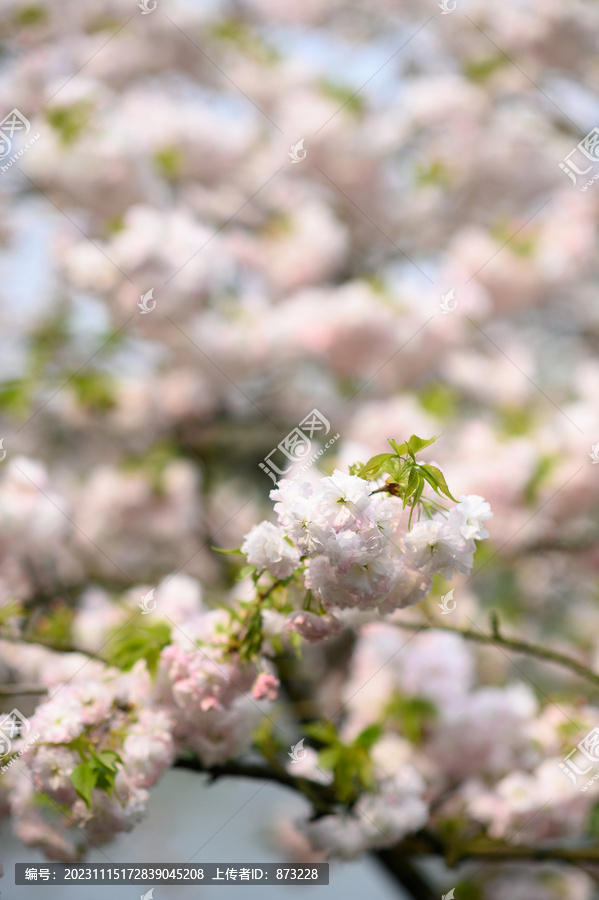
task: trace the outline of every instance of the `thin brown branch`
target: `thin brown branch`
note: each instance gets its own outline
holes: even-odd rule
[[[41,685],[29,684],[13,684],[9,685],[0,685],[0,696],[38,695],[38,694],[42,695],[48,693],[48,688]]]
[[[393,624],[409,630],[440,630],[461,635],[464,639],[491,646],[503,647],[512,651],[525,654],[540,660],[553,663],[569,670],[582,678],[599,687],[599,674],[588,667],[569,656],[540,645],[511,638],[507,638],[500,634],[498,629],[494,629],[493,634],[487,634],[481,630],[465,629],[439,624],[427,624],[397,621]]]

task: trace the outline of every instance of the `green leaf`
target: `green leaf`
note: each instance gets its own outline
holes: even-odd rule
[[[523,493],[526,503],[530,505],[538,503],[539,490],[556,463],[557,457],[553,456],[543,456],[537,463],[536,467],[528,481],[523,488]]]
[[[391,720],[396,722],[402,735],[415,744],[419,744],[422,740],[425,728],[437,719],[437,708],[428,698],[416,696],[410,697],[405,697],[400,694],[396,694],[387,707],[385,713]]]
[[[476,83],[481,84],[485,82],[498,70],[506,65],[506,61],[505,54],[494,54],[489,56],[475,59],[466,60],[463,65],[463,70],[465,77]]]
[[[408,444],[404,442],[400,445],[393,439],[388,439],[388,442],[394,451],[397,456],[401,456],[405,454],[408,450]]]
[[[72,645],[72,626],[75,614],[73,609],[67,605],[64,600],[57,598],[46,605],[45,610],[36,616],[31,627],[27,629],[27,637],[38,643],[45,644],[56,647],[68,647]]]
[[[136,618],[122,627],[116,629],[111,640],[106,644],[105,654],[106,662],[126,671],[131,669],[139,659],[145,659],[150,673],[155,674],[161,650],[171,642],[171,629],[168,623],[161,621],[150,623],[141,622]]]
[[[244,556],[240,548],[230,549],[222,549],[214,546],[210,548],[216,552],[225,555],[237,555]]]
[[[85,371],[72,377],[69,385],[70,389],[75,395],[77,400],[82,407],[88,410],[111,410],[116,404],[115,396],[116,388],[113,379],[106,373],[95,371]]]
[[[93,753],[92,756],[97,768],[99,763],[101,767],[105,767],[114,772],[117,772],[117,763],[123,763],[122,759],[116,751],[106,750],[97,754]]]
[[[390,475],[395,482],[401,482],[403,477],[404,477],[405,465],[401,460],[394,456],[383,464],[379,476],[384,473]]]
[[[241,569],[235,578],[235,581],[240,581],[247,577],[250,574],[256,570],[256,566],[248,564]]]
[[[97,768],[91,765],[90,760],[86,760],[75,768],[72,772],[70,778],[77,793],[85,803],[87,807],[91,807],[91,802],[93,790],[96,785],[98,777],[98,772]]]
[[[160,175],[167,179],[171,179],[180,176],[184,166],[185,158],[179,147],[164,147],[154,152],[153,157],[153,161]]]
[[[363,462],[356,462],[349,465],[348,470],[348,475],[356,476],[360,477],[360,473],[364,466]]]
[[[431,445],[437,440],[439,436],[434,436],[430,439],[423,439],[415,435],[412,435],[407,443],[408,450],[414,455],[426,447]]]
[[[428,412],[437,418],[447,421],[455,420],[457,415],[459,399],[460,396],[457,391],[443,383],[431,383],[418,392],[418,399],[423,408]]]
[[[319,723],[315,722],[305,724],[304,729],[303,729],[306,736],[324,744],[333,743],[338,740],[337,730],[333,724],[328,722]]]
[[[372,457],[362,468],[358,474],[362,478],[365,480],[370,480],[376,477],[376,475],[379,471],[384,463],[393,458],[393,454],[387,453],[381,453]]]
[[[338,763],[342,749],[339,745],[328,747],[320,751],[318,755],[319,765],[326,769],[333,770]]]
[[[407,505],[407,501],[411,495],[416,493],[422,482],[422,477],[417,469],[412,469],[409,475],[407,485],[403,492],[403,509]]]
[[[63,144],[68,145],[74,143],[82,134],[89,123],[92,110],[91,104],[83,100],[68,106],[56,106],[46,111],[46,119],[50,125],[58,134]]]
[[[379,740],[382,732],[381,724],[375,723],[362,731],[354,741],[355,746],[368,750],[375,743]]]
[[[336,82],[324,79],[316,84],[324,96],[335,102],[335,105],[356,116],[364,110],[364,100],[358,94],[352,86],[340,84]]]
[[[458,502],[454,496],[450,492],[444,476],[441,470],[437,467],[433,465],[428,464],[419,467],[423,475],[429,483],[438,494],[443,494],[447,497],[455,502]]]

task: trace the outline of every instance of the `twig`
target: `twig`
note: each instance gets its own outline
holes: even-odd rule
[[[393,623],[400,627],[415,631],[435,629],[458,634],[467,640],[489,645],[499,646],[549,662],[568,669],[596,686],[599,686],[599,674],[571,657],[540,645],[505,637],[499,631],[496,619],[492,624],[493,632],[492,636],[480,630],[464,629],[444,625],[403,622],[397,621]]]
[[[205,774],[213,781],[221,777],[231,776],[270,781],[291,789],[302,794],[308,798],[318,812],[325,814],[331,814],[337,811],[334,806],[335,800],[335,793],[331,786],[320,784],[304,777],[292,776],[282,768],[268,767],[258,764],[230,762],[225,764],[207,767],[198,760],[189,758],[178,758],[174,764],[174,768],[186,769]]]
[[[48,692],[48,688],[40,685],[16,684],[18,685],[0,685],[0,696],[9,696],[46,694]]]

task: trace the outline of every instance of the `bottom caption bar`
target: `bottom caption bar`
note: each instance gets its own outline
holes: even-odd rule
[[[177,884],[184,885],[208,884],[212,885],[229,883],[261,885],[300,884],[329,885],[329,863],[316,863],[309,866],[282,866],[276,863],[248,864],[223,864],[207,863],[200,866],[163,864],[144,865],[128,864],[109,865],[103,864],[86,867],[52,863],[47,865],[15,863],[15,885],[49,884],[74,885],[90,884],[159,885]]]

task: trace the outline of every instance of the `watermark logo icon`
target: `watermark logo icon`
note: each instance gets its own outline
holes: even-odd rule
[[[599,464],[599,442],[595,443],[597,444],[592,445],[591,452],[588,454],[592,461],[592,464]],[[0,442],[0,448],[1,446],[1,440]]]
[[[16,132],[24,131],[25,135],[29,133],[31,127],[29,120],[25,117],[15,108],[0,122],[0,159],[4,159],[12,151],[12,140]]]
[[[153,888],[151,888],[147,893],[140,896],[140,900],[153,900]]]
[[[585,764],[588,760],[592,763],[599,763],[599,727],[595,726],[564,759],[564,763],[559,763],[559,766],[572,781],[575,787],[578,775],[585,775],[592,770],[593,766],[590,765],[583,769],[579,768],[577,764],[571,759],[578,751],[584,759],[577,759],[577,763]],[[591,784],[599,779],[599,770],[586,784],[579,789],[585,792]]]
[[[442,895],[442,900],[454,900],[455,892],[455,888],[453,888],[446,894]]]
[[[140,297],[140,302],[136,305],[141,309],[141,314],[145,314],[151,312],[156,306],[156,300],[153,299],[153,288],[152,288]]]
[[[451,5],[452,0],[441,0],[443,1],[437,4],[442,11],[441,15],[442,14],[448,14],[455,10],[457,5],[457,0],[453,0],[453,5]]]
[[[40,737],[39,731],[29,739],[26,744],[15,753],[11,753],[12,749],[12,741],[30,733],[31,727],[29,720],[15,708],[11,713],[2,715],[0,719],[0,759],[10,755],[10,758],[5,765],[0,765],[0,774],[4,774]]]
[[[288,154],[291,158],[293,164],[298,163],[305,159],[308,151],[304,147],[304,139],[302,138],[299,142],[291,146],[291,150]]]
[[[595,126],[576,146],[564,159],[559,165],[562,170],[572,181],[575,186],[578,182],[578,176],[584,176],[593,170],[593,164],[599,163],[599,127]],[[580,190],[585,192],[599,177],[599,171],[596,171],[590,180],[587,180]]]
[[[456,607],[456,602],[453,598],[454,590],[452,587],[446,594],[442,596],[442,602],[437,604],[441,610],[441,614],[444,615],[451,613]]]
[[[446,314],[450,313],[456,309],[458,304],[456,299],[454,299],[455,289],[452,288],[449,292],[443,295],[439,304],[442,314]]]
[[[31,127],[29,120],[18,111],[15,107],[11,112],[0,121],[0,160],[7,159],[13,148],[13,140],[16,133],[22,132],[26,135],[29,134]],[[0,174],[6,172],[12,165],[40,136],[39,132],[28,140],[24,146],[7,161],[6,165],[0,165]]]
[[[2,758],[10,753],[12,746],[12,740],[24,734],[28,734],[31,726],[28,720],[15,708],[8,714],[4,715],[0,722],[0,758]]]
[[[299,762],[303,760],[307,754],[307,750],[303,747],[305,738],[303,738],[294,745],[291,746],[291,751],[287,755],[291,757],[291,763],[294,764]]]
[[[157,6],[157,0],[154,0],[154,4],[152,7],[150,4],[150,0],[142,0],[142,2],[138,3],[138,7],[142,10],[142,14],[148,14],[155,10]]]
[[[154,611],[157,607],[157,602],[154,598],[154,593],[155,589],[153,588],[143,596],[142,601],[138,605],[142,612],[140,613],[143,615],[148,614]]]
[[[6,451],[3,446],[3,442],[4,438],[0,438],[0,462],[4,460],[6,456]]]
[[[275,471],[280,478],[290,472],[294,463],[305,459],[311,451],[313,437],[316,432],[322,432],[324,437],[328,434],[331,428],[329,420],[315,408],[271,451],[267,454],[259,466],[271,479],[276,485],[278,478],[274,475]],[[309,467],[333,443],[341,436],[338,434],[329,441],[324,449],[320,450],[305,466]],[[279,450],[282,455],[283,459],[279,459],[286,467],[281,469],[272,458]]]

